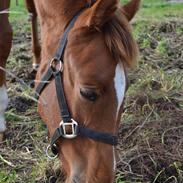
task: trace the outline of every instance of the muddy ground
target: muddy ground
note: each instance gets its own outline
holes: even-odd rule
[[[116,182],[127,183],[141,182],[146,183],[183,183],[183,83],[183,21],[175,21],[163,23],[156,23],[152,25],[144,26],[137,36],[141,54],[138,68],[129,73],[129,77],[131,84],[127,95],[124,113],[119,131],[119,141],[118,152],[119,156],[116,177]],[[23,183],[32,182],[37,182],[41,183],[45,182],[49,182],[53,183],[63,179],[63,174],[58,170],[59,162],[49,162],[44,154],[48,141],[46,138],[46,129],[39,117],[36,111],[36,103],[33,99],[32,81],[30,41],[30,33],[22,30],[22,25],[15,22],[17,29],[14,38],[12,51],[9,59],[7,69],[12,72],[7,74],[7,82],[10,99],[9,107],[6,114],[8,129],[6,132],[6,140],[0,144],[0,165],[1,169],[0,178],[0,183],[9,182]],[[134,23],[133,27],[138,27]]]

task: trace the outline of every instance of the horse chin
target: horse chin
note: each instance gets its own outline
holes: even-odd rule
[[[67,178],[66,183],[85,183],[86,181],[85,174],[80,172],[81,173],[76,174],[75,172],[75,174],[70,176],[70,177]]]
[[[113,178],[109,177],[102,178],[101,176],[101,178],[93,176],[94,177],[86,177],[86,175],[84,172],[79,174],[76,175],[76,174],[72,176],[68,177],[65,183],[87,183],[85,182],[90,183],[111,183],[113,182]]]
[[[114,155],[113,148],[107,145],[91,143],[86,144],[87,140],[86,143],[82,142],[82,147],[81,144],[77,144],[77,147],[75,148],[72,146],[68,147],[69,145],[63,149],[63,145],[62,147],[62,151],[64,153],[59,155],[60,159],[62,163],[62,167],[66,173],[66,183],[112,183],[114,179],[115,170],[114,169]],[[76,151],[78,146],[80,151]],[[98,148],[95,147],[98,146]],[[100,150],[103,149],[102,151]]]
[[[83,176],[79,175],[80,176],[76,175],[74,176],[72,176],[66,180],[66,183],[87,183],[85,182],[90,183],[111,183],[113,182],[113,178],[110,177],[106,178],[100,178],[93,176],[95,177],[86,178],[86,175],[81,175]]]

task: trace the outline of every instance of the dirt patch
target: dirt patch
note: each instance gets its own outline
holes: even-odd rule
[[[169,70],[170,69],[178,69],[176,70],[182,69],[183,58],[183,54],[182,50],[183,46],[183,41],[182,43],[183,37],[182,31],[183,29],[182,22],[178,22],[172,21],[171,22],[167,22],[156,25],[152,25],[149,29],[150,33],[147,38],[148,42],[149,40],[149,45],[146,46],[142,48],[141,49],[142,54],[145,61],[150,61],[150,65],[154,61],[153,66],[157,69]],[[139,44],[142,45],[144,40],[143,36],[139,41]]]
[[[118,171],[122,173],[124,181],[125,180],[133,181],[152,182],[160,183],[165,182],[183,182],[183,120],[183,116],[182,111],[176,111],[171,114],[166,114],[166,117],[158,121],[152,121],[147,123],[142,126],[142,122],[140,123],[126,124],[122,125],[120,131],[120,135],[121,139],[119,148],[120,160],[118,166]]]
[[[131,97],[129,103],[130,103],[134,104],[132,106],[128,112],[134,113],[134,111],[144,110],[143,109],[145,105],[153,106],[154,109],[158,112],[173,111],[181,108],[180,103],[181,102],[175,99],[167,99],[160,96],[158,98],[154,98],[146,93],[142,91],[143,92],[139,93],[135,96]],[[150,113],[150,108],[149,111]]]
[[[169,21],[152,25],[143,30],[141,35],[138,40],[142,57],[141,61],[143,66],[145,64],[148,66],[140,68],[133,73],[129,75],[131,83],[135,86],[133,90],[130,88],[131,94],[127,98],[127,102],[125,110],[127,114],[127,123],[122,124],[119,133],[120,138],[119,155],[118,171],[117,175],[121,181],[151,183],[183,183],[183,110],[182,106],[183,96],[183,88],[181,83],[183,82],[183,73],[182,69],[183,59],[183,54],[182,50],[183,46],[183,26],[182,22]],[[179,81],[175,83],[177,79]]]
[[[11,98],[10,102],[9,103],[9,109],[15,108],[14,109],[18,112],[25,112],[32,106],[34,102],[32,100],[24,98],[25,97],[22,97],[18,96],[20,97]]]

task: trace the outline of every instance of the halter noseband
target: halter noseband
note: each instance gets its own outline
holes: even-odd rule
[[[43,77],[39,85],[37,86],[36,91],[36,98],[38,99],[42,92],[45,88],[51,79],[54,78],[55,80],[56,92],[61,115],[62,119],[59,126],[55,131],[51,139],[51,142],[47,149],[47,155],[50,159],[54,159],[58,155],[58,149],[57,142],[61,137],[67,139],[72,139],[78,137],[76,136],[81,136],[89,138],[94,140],[97,141],[111,145],[117,145],[117,136],[111,135],[112,134],[98,132],[96,131],[80,125],[71,117],[66,100],[66,99],[63,87],[62,75],[63,67],[63,62],[60,60],[63,58],[65,47],[66,49],[68,35],[71,29],[73,28],[76,21],[79,16],[83,11],[91,6],[91,4],[88,4],[83,8],[73,17],[65,31],[60,41],[59,46],[53,58],[50,63],[50,67],[48,69],[46,73]],[[48,155],[48,151],[50,147],[52,151],[52,153],[56,156],[52,157]],[[70,126],[71,132],[67,133],[66,128]],[[95,3],[96,0],[92,0],[92,4]],[[59,65],[59,68],[56,67]]]

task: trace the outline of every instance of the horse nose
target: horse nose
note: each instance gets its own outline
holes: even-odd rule
[[[66,183],[85,183],[86,182],[84,178],[83,178],[79,175],[74,175],[76,176],[71,177],[66,180]]]
[[[74,170],[71,170],[71,174],[69,178],[66,182],[67,183],[85,183],[86,181],[85,172],[86,171],[77,165],[72,169]]]

